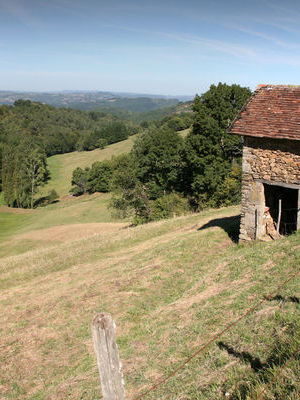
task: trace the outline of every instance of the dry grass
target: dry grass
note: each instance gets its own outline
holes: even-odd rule
[[[49,228],[43,229],[27,232],[23,234],[14,236],[14,240],[21,240],[25,239],[32,240],[53,241],[66,242],[71,242],[83,238],[88,238],[95,235],[101,235],[105,237],[108,234],[115,233],[121,229],[129,226],[129,223],[88,223],[84,224],[80,224],[64,225],[54,226]]]
[[[32,400],[77,399],[93,400],[100,399],[97,369],[91,342],[90,324],[94,313],[104,311],[111,312],[118,325],[117,335],[125,374],[127,397],[131,399],[184,359],[200,344],[204,342],[230,319],[235,317],[264,294],[267,285],[270,290],[285,276],[285,271],[299,266],[299,236],[281,240],[276,244],[266,243],[243,247],[233,243],[223,228],[217,227],[198,230],[212,219],[233,218],[238,209],[233,207],[130,228],[119,225],[92,224],[76,226],[78,231],[73,237],[75,226],[58,227],[30,233],[32,240],[62,240],[59,244],[0,259],[0,361],[0,399]],[[227,375],[236,368],[244,369],[245,365],[215,345],[209,355],[196,361],[170,382],[148,398],[161,399],[168,395],[175,399],[200,399],[219,398]],[[246,325],[226,338],[239,346],[247,346],[241,342],[253,328]],[[259,321],[273,318],[281,307],[276,302],[257,315]],[[248,351],[263,356],[267,349],[246,339]],[[284,295],[299,295],[297,282],[291,282]],[[285,303],[285,313],[293,312],[298,304]],[[205,397],[199,394],[199,387],[206,389]]]

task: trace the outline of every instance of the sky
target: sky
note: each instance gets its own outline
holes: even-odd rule
[[[211,85],[219,82],[234,83],[254,89],[258,84],[299,84],[300,58],[300,0],[243,0],[150,0],[0,0],[0,90],[43,91],[77,90],[110,91],[178,95],[193,95],[204,92]]]

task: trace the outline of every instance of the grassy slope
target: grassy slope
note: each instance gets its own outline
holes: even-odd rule
[[[129,152],[134,142],[135,136],[131,136],[125,141],[119,142],[109,146],[102,150],[98,149],[87,152],[74,152],[60,155],[56,155],[48,158],[48,163],[51,174],[51,178],[47,185],[43,189],[44,194],[48,193],[51,189],[55,189],[58,192],[59,196],[67,195],[71,187],[72,172],[77,167],[83,168],[87,166],[91,166],[92,163],[96,161],[101,161],[105,159],[109,159],[114,155],[118,155],[124,153]]]
[[[0,259],[1,278],[0,283],[0,387],[1,399],[59,400],[72,399],[100,399],[97,369],[92,347],[90,325],[94,312],[107,311],[112,313],[118,325],[117,335],[124,370],[128,400],[147,388],[161,376],[169,372],[213,335],[274,289],[286,278],[288,273],[300,267],[300,234],[272,242],[244,246],[233,243],[229,236],[235,235],[238,225],[238,208],[232,207],[111,232],[107,231],[75,241],[56,244],[18,255]],[[299,298],[299,275],[278,292],[278,296],[263,304],[256,312],[223,336],[203,355],[196,358],[157,391],[147,396],[146,399],[222,399],[226,391],[232,393],[237,382],[249,381],[253,374],[259,375],[265,366],[254,372],[254,363],[271,363],[274,344],[278,337],[284,337],[289,322],[299,321],[299,303],[288,299]],[[290,363],[284,373],[285,383],[296,385],[297,391],[293,398],[284,394],[276,399],[299,399],[300,389]],[[300,346],[295,340],[289,351]],[[272,375],[267,376],[263,382],[270,383]],[[282,360],[273,360],[277,366],[282,364]]]
[[[97,370],[91,342],[90,323],[95,311],[110,311],[117,321],[119,346],[124,367],[128,399],[147,388],[158,378],[171,370],[214,334],[283,281],[289,271],[299,268],[300,234],[272,243],[259,243],[247,246],[236,245],[230,238],[237,233],[237,220],[238,208],[233,207],[127,229],[110,215],[107,209],[109,194],[96,194],[77,198],[64,197],[62,201],[47,207],[29,211],[0,208],[0,384],[0,399],[56,400],[75,399],[95,400],[100,398]],[[226,391],[234,395],[236,383],[252,382],[254,392],[264,387],[256,384],[255,377],[266,383],[271,382],[272,374],[267,367],[273,362],[278,370],[284,361],[272,355],[277,338],[285,339],[286,331],[291,323],[299,325],[299,277],[293,280],[271,301],[265,303],[256,312],[225,335],[204,354],[194,360],[183,370],[157,391],[147,396],[148,399],[212,399],[223,398]],[[92,163],[130,150],[133,142],[131,138],[127,141],[110,146],[106,149],[55,156],[48,159],[53,178],[44,189],[45,193],[53,187],[63,196],[68,193],[72,171],[77,166],[84,167]],[[286,368],[283,380],[291,387],[296,386],[294,397],[290,397],[277,386],[278,399],[299,399],[300,390],[295,373],[297,360]],[[299,345],[299,335],[285,352],[286,356]],[[255,399],[255,395],[246,388],[244,398]]]
[[[136,137],[132,136],[127,140],[111,145],[102,150],[97,150],[86,152],[76,152],[53,156],[48,159],[48,163],[51,174],[51,179],[47,185],[42,188],[42,195],[47,193],[54,188],[58,193],[62,197],[58,203],[46,207],[33,210],[10,209],[4,206],[3,202],[0,197],[0,256],[6,256],[15,254],[19,254],[25,251],[43,246],[45,246],[45,240],[33,241],[27,238],[17,236],[15,235],[60,225],[108,222],[117,222],[108,209],[109,194],[98,194],[83,196],[76,198],[66,196],[70,190],[72,173],[75,168],[89,166],[94,162],[109,159],[114,155],[118,155],[124,153],[129,152]],[[58,242],[58,241],[54,239],[46,241],[49,246]]]
[[[47,194],[51,189],[55,189],[58,192],[59,196],[64,196],[68,194],[71,187],[72,172],[77,167],[83,168],[87,166],[91,166],[92,163],[96,161],[101,161],[105,159],[109,159],[114,156],[129,152],[133,145],[136,135],[130,137],[126,140],[109,146],[102,150],[98,149],[92,151],[76,152],[53,156],[48,158],[48,163],[51,174],[51,178],[47,185],[42,190],[42,194]],[[190,129],[186,129],[179,132],[184,138],[186,136]]]
[[[42,234],[40,240],[31,241],[30,237],[31,231],[38,231],[48,229],[52,227],[74,224],[101,223],[120,222],[113,217],[108,209],[108,205],[110,194],[105,194],[95,193],[97,194],[83,196],[76,198],[71,197],[49,206],[32,210],[20,210],[10,209],[6,207],[0,207],[0,257],[21,253],[25,251],[47,245],[49,246],[58,242],[55,237],[45,240]]]
[[[93,162],[111,158],[114,155],[118,155],[130,151],[136,137],[132,136],[128,140],[111,145],[102,150],[97,150],[86,152],[77,152],[54,156],[49,158],[48,162],[51,174],[51,179],[47,185],[42,189],[42,194],[46,194],[54,187],[62,197],[58,203],[46,207],[33,210],[10,209],[4,206],[0,198],[0,256],[6,256],[16,254],[45,245],[45,240],[33,241],[27,238],[16,236],[16,234],[24,233],[47,228],[58,225],[79,224],[85,223],[118,222],[111,214],[107,207],[110,198],[110,194],[98,194],[83,196],[76,198],[66,196],[71,186],[71,181],[72,171],[78,166],[83,168],[92,164]],[[51,245],[58,242],[54,239],[48,241],[47,244]],[[180,133],[185,136],[188,130],[185,130]]]

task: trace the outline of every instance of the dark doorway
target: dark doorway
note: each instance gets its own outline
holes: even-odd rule
[[[294,189],[281,186],[271,185],[264,183],[265,205],[270,208],[270,213],[277,227],[278,220],[279,204],[280,198],[282,202],[281,205],[282,209],[281,213],[280,230],[279,229],[280,234],[285,235],[291,234],[297,230],[298,203],[298,189]]]

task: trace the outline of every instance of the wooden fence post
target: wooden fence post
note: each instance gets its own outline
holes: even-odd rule
[[[283,200],[279,199],[278,210],[277,228],[276,230],[277,236],[279,236],[279,232],[281,220],[282,205],[282,201]]]
[[[94,347],[97,359],[103,398],[105,400],[125,400],[125,392],[122,371],[122,367],[119,358],[118,350],[116,342],[116,326],[110,314],[102,313],[95,316],[92,323],[92,332]]]

